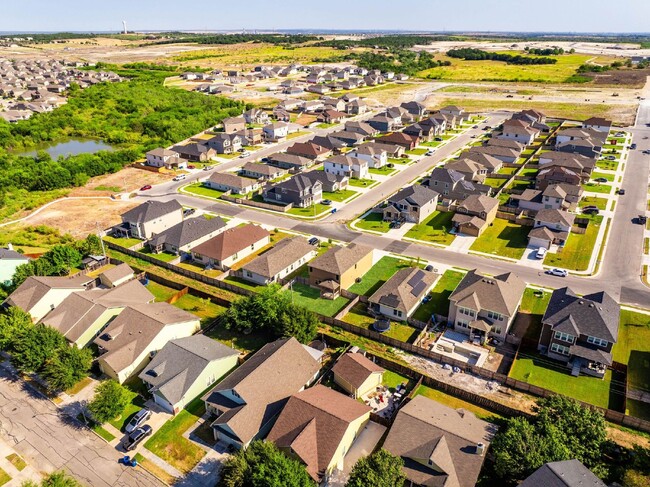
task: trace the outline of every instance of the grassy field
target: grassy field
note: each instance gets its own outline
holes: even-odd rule
[[[612,174],[600,172],[593,172],[591,176],[591,180],[598,178],[603,178],[610,182],[614,182],[614,180],[615,176]]]
[[[589,225],[585,234],[579,234],[571,233],[568,238],[564,246],[558,253],[554,254],[548,253],[544,261],[545,265],[564,268],[564,269],[580,271],[588,269],[589,264],[603,217],[601,216],[596,216]]]
[[[293,302],[298,305],[302,306],[315,312],[324,315],[332,317],[334,316],[349,303],[348,299],[341,297],[331,300],[320,298],[320,291],[307,285],[297,283],[293,284],[291,293]]]
[[[421,148],[414,148],[416,149],[408,150],[407,149],[406,154],[420,156],[425,155],[428,150],[429,149]],[[381,139],[379,139],[378,142],[381,142]]]
[[[488,410],[474,405],[470,403],[432,388],[420,384],[414,395],[422,395],[454,409],[464,409],[475,414],[478,418],[487,419],[500,416]]]
[[[393,275],[400,269],[413,265],[411,261],[388,256],[384,256],[375,264],[371,268],[362,278],[361,282],[353,284],[348,290],[352,292],[361,295],[370,296],[376,291]]]
[[[505,185],[506,184],[508,180],[507,179],[495,178],[487,178],[484,180],[484,184],[494,188],[498,189]]]
[[[361,219],[356,222],[355,225],[358,229],[370,230],[383,233],[389,232],[390,228],[390,221],[383,221],[383,214],[381,213],[371,212]]]
[[[434,287],[430,294],[431,298],[428,302],[421,305],[414,313],[413,318],[423,322],[428,322],[432,314],[437,314],[447,316],[449,312],[449,297],[465,275],[459,271],[447,270],[440,278]]]
[[[447,246],[451,244],[455,238],[455,235],[448,233],[453,226],[451,221],[454,215],[454,212],[443,212],[435,211],[421,223],[416,225],[405,234],[405,237],[428,242],[435,243]]]
[[[518,259],[522,257],[527,246],[527,236],[530,230],[530,227],[521,226],[503,219],[496,218],[491,226],[487,228],[484,232],[474,243],[471,247],[471,250],[497,256],[508,257]]]

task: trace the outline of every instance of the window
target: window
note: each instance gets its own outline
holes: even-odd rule
[[[566,342],[571,343],[573,343],[574,338],[572,335],[565,333],[557,331],[556,331],[554,335],[555,339]]]
[[[472,317],[476,316],[475,315],[475,311],[465,308],[459,308],[459,313],[465,315]]]
[[[501,328],[502,327],[492,327],[492,331],[495,335],[496,334],[500,335],[502,331]]]
[[[246,272],[246,276],[250,278],[251,276],[252,278],[252,273],[249,271],[244,271]]]
[[[608,341],[601,339],[596,337],[588,336],[587,341],[592,344],[603,347],[605,347],[608,345]]]
[[[488,311],[487,314],[488,319],[501,321],[504,317],[501,314],[490,311]]]
[[[403,314],[402,311],[398,310],[394,310],[394,315],[398,317],[402,317]]]
[[[468,328],[468,322],[464,320],[458,320],[456,325],[462,328]]]
[[[551,346],[551,351],[564,355],[569,355],[569,347],[564,346],[556,343],[552,343]]]

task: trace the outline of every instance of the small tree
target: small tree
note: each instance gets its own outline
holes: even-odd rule
[[[69,274],[70,270],[81,265],[82,255],[73,247],[69,245],[56,245],[41,257],[52,264],[52,274],[59,275],[64,275]]]
[[[34,326],[31,317],[28,313],[17,307],[13,306],[8,309],[4,313],[0,315],[0,349],[8,352],[12,352],[14,343],[23,336]]]
[[[47,361],[43,369],[42,376],[48,383],[51,390],[55,391],[66,390],[72,387],[86,376],[92,364],[93,357],[90,349],[80,349],[75,346],[65,346],[51,359]]]
[[[300,306],[289,304],[282,315],[276,326],[275,334],[282,337],[295,337],[301,343],[309,343],[316,335],[318,329],[319,321],[318,317],[312,311]]]
[[[129,391],[123,386],[116,381],[111,379],[101,383],[96,387],[95,395],[92,400],[88,405],[88,409],[97,423],[103,423],[116,418],[121,415],[129,402]]]
[[[383,448],[367,457],[360,459],[354,466],[352,470],[348,481],[345,487],[364,487],[368,486],[379,487],[401,487],[404,485],[405,477],[402,470],[403,462],[401,458],[394,456]]]
[[[61,333],[54,329],[43,325],[37,325],[27,329],[29,330],[14,341],[12,353],[12,362],[17,369],[24,372],[39,372],[45,364],[48,359],[56,355],[57,352],[67,346],[66,340]]]
[[[51,473],[41,481],[41,487],[81,487],[81,484],[75,479],[62,471]]]

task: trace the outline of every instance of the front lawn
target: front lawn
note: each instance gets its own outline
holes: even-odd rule
[[[464,277],[464,273],[451,270],[447,270],[438,280],[436,284],[430,293],[431,299],[426,303],[421,304],[414,313],[413,318],[419,321],[428,322],[432,315],[436,314],[444,316],[448,316],[449,310],[449,297]]]
[[[300,216],[305,217],[315,217],[329,211],[331,208],[330,206],[319,203],[305,208],[294,207],[290,209],[286,212],[287,214]]]
[[[582,271],[587,269],[594,250],[596,240],[603,218],[602,216],[596,216],[589,225],[585,234],[570,233],[564,246],[560,248],[556,254],[547,253],[544,264],[550,266],[563,268],[569,270]]]
[[[325,299],[320,297],[320,291],[307,285],[298,283],[294,283],[290,292],[292,297],[292,301],[297,305],[302,306],[316,313],[327,316],[333,317],[349,303],[349,300],[343,297],[339,297],[334,300]]]
[[[594,193],[609,194],[611,193],[612,186],[605,184],[588,182],[583,184],[582,183],[582,187],[585,191]]]
[[[378,182],[374,181],[376,180],[368,179],[350,178],[349,182],[349,186],[358,187],[370,187],[376,184]]]
[[[397,170],[393,168],[391,168],[387,166],[384,166],[380,168],[371,168],[368,170],[370,174],[373,174],[381,176],[389,176],[397,172]]]
[[[385,233],[390,230],[390,221],[383,221],[383,213],[371,212],[361,219],[355,222],[355,226],[360,229],[373,231]]]
[[[189,403],[187,407],[166,423],[143,445],[153,453],[164,460],[183,473],[188,473],[196,466],[206,453],[203,449],[186,438],[182,436],[205,412],[205,405],[199,396]]]
[[[145,400],[136,392],[132,390],[129,390],[129,403],[122,414],[118,417],[109,421],[110,424],[120,431],[124,431],[124,428],[134,415],[145,406]],[[136,380],[140,380],[136,376]]]
[[[600,210],[606,210],[607,204],[609,200],[608,199],[594,196],[586,196],[582,198],[579,204],[580,207],[591,206],[596,206]]]
[[[615,171],[617,169],[619,162],[618,160],[611,160],[601,159],[596,162],[596,167],[600,169],[607,170]]]
[[[471,247],[471,250],[494,255],[498,257],[507,257],[516,259],[520,259],[523,255],[528,243],[528,234],[532,227],[522,226],[503,219],[496,218],[491,226],[489,226]]]
[[[411,158],[405,157],[401,157],[397,158],[388,158],[388,163],[399,164],[408,164],[412,162]]]
[[[333,201],[339,202],[343,202],[353,197],[359,193],[352,190],[341,190],[336,192],[323,192],[323,199],[329,199]]]
[[[614,182],[615,175],[607,173],[597,172],[593,172],[591,176],[592,181],[593,180],[599,178],[603,178],[610,182]]]
[[[218,199],[225,193],[222,191],[215,190],[205,186],[201,183],[194,183],[189,185],[182,188],[182,191],[199,196],[214,199]]]
[[[421,223],[414,226],[405,234],[405,237],[428,242],[435,243],[447,246],[451,244],[455,238],[455,235],[449,233],[453,226],[451,221],[454,215],[454,212],[445,212],[435,211]]]
[[[428,151],[428,149],[424,148],[416,148],[414,149],[405,151],[406,154],[413,155],[421,156],[426,154]],[[381,140],[378,141],[381,142]]]
[[[389,256],[384,256],[375,264],[371,267],[361,279],[361,281],[352,285],[348,291],[361,295],[370,296],[375,292],[392,276],[399,270],[406,267],[409,267],[415,263]]]

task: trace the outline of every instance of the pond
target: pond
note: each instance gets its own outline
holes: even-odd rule
[[[28,151],[17,153],[21,156],[30,156],[35,157],[38,151],[45,150],[53,159],[57,159],[61,155],[65,156],[86,153],[95,153],[102,150],[114,150],[114,147],[100,140],[94,139],[84,139],[79,138],[75,139],[68,139],[63,141],[40,144]]]

